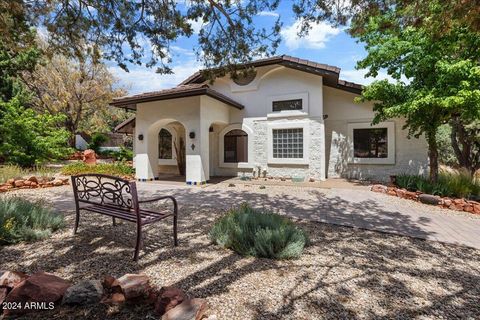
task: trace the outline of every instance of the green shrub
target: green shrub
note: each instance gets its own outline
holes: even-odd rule
[[[88,165],[82,162],[78,162],[70,164],[63,167],[61,171],[63,175],[74,175],[90,173],[99,174],[104,174],[118,176],[128,176],[134,174],[134,169],[126,163],[121,162],[117,162],[110,164],[106,164]]]
[[[242,255],[278,259],[287,259],[298,258],[302,253],[304,248],[308,243],[308,236],[302,229],[298,227],[290,220],[277,214],[256,210],[243,203],[240,207],[232,209],[224,216],[217,221],[210,232],[210,237],[213,242],[223,247],[233,250]]]
[[[94,133],[91,138],[91,141],[88,146],[89,148],[95,151],[95,153],[99,154],[100,152],[100,150],[99,150],[102,144],[108,141],[108,137],[105,134],[101,133]]]
[[[431,182],[426,177],[418,175],[398,175],[396,179],[397,186],[412,191],[420,191],[425,193],[443,196],[465,198],[476,198],[480,197],[480,180],[471,177],[468,173],[462,172],[440,172],[438,180],[435,184]]]
[[[133,159],[133,151],[129,149],[122,146],[121,146],[119,151],[110,150],[100,151],[99,154],[102,155],[113,158],[117,161],[132,161]]]
[[[39,202],[32,202],[16,197],[10,198],[0,198],[0,245],[16,243],[22,241],[34,241],[44,239],[50,236],[52,232],[57,230],[64,226],[64,220],[62,215],[56,213],[45,207]]]

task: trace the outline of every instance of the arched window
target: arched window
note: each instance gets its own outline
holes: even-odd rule
[[[159,150],[159,159],[172,159],[172,135],[169,131],[165,129],[161,129],[159,133],[159,146],[158,144]]]
[[[243,130],[235,129],[230,131],[224,135],[224,163],[231,163],[248,162],[248,135]]]

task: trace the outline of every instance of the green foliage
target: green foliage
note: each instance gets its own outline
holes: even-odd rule
[[[443,125],[438,128],[436,139],[437,139],[439,154],[439,159],[440,163],[450,166],[454,167],[458,166],[458,161],[455,155],[454,151],[452,147],[451,134],[451,129],[450,125]]]
[[[425,133],[429,146],[431,178],[435,180],[438,169],[438,152],[436,137],[438,128],[456,118],[463,124],[467,124],[473,120],[480,119],[480,52],[478,48],[480,44],[479,33],[464,25],[461,19],[444,28],[431,18],[441,15],[449,16],[444,10],[451,10],[451,6],[443,6],[443,2],[438,0],[430,0],[424,7],[429,9],[417,11],[415,2],[399,5],[387,6],[381,10],[368,12],[368,17],[353,20],[351,31],[353,35],[366,44],[367,57],[357,63],[357,68],[368,68],[367,76],[377,76],[381,70],[385,70],[397,83],[391,83],[386,80],[376,81],[366,87],[359,101],[374,101],[375,118],[374,123],[398,117],[405,117],[409,135],[417,137]],[[414,24],[410,19],[414,15]]]
[[[108,136],[102,133],[94,133],[91,138],[91,141],[88,146],[89,148],[95,151],[95,153],[99,154],[101,145],[108,141]]]
[[[104,156],[110,157],[116,160],[117,161],[132,161],[133,159],[133,152],[132,150],[125,147],[121,146],[119,151],[110,150],[100,151],[99,155],[100,154]]]
[[[308,238],[307,234],[290,220],[277,214],[256,210],[243,203],[240,207],[232,209],[224,216],[217,221],[210,232],[210,237],[213,242],[225,248],[231,249],[242,255],[278,259],[289,259],[298,258],[302,253],[304,248],[308,243]]]
[[[480,179],[472,178],[468,173],[462,172],[441,172],[437,182],[431,182],[423,176],[417,175],[409,175],[405,174],[396,176],[396,182],[398,187],[406,189],[410,191],[420,191],[424,193],[432,194],[442,196],[465,198],[476,198],[480,197]]]
[[[16,96],[8,102],[0,102],[0,134],[2,142],[0,146],[0,155],[6,163],[17,164],[23,167],[30,167],[44,162],[48,160],[63,158],[72,151],[67,146],[67,142],[69,135],[67,131],[58,128],[58,123],[62,121],[62,117],[57,115],[43,114],[37,114],[32,110],[24,107],[21,102],[21,97]]]
[[[0,199],[0,245],[16,243],[22,241],[34,241],[44,239],[50,236],[52,232],[56,231],[64,226],[64,219],[62,215],[56,213],[42,205],[40,202],[33,202],[17,197],[9,198],[5,197]]]
[[[134,173],[134,169],[130,166],[122,162],[116,162],[112,164],[106,164],[88,165],[82,162],[77,162],[64,166],[61,171],[63,175],[74,175],[90,173],[103,174],[118,176],[130,176]]]

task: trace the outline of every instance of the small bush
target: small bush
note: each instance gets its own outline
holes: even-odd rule
[[[224,216],[216,222],[210,232],[210,237],[213,242],[225,248],[231,249],[242,255],[278,259],[287,259],[298,258],[302,253],[304,248],[308,242],[308,236],[302,229],[298,227],[290,220],[277,214],[256,210],[245,204],[244,204],[239,207],[232,209]]]
[[[129,149],[122,146],[121,146],[119,151],[108,150],[104,151],[100,151],[100,155],[106,156],[114,159],[117,161],[132,161],[133,159],[133,151]]]
[[[57,230],[64,226],[64,220],[62,215],[56,213],[45,207],[39,202],[32,202],[16,197],[10,198],[0,198],[0,245],[16,243],[22,241],[34,241],[44,239],[50,236],[52,232]]]
[[[91,138],[91,141],[88,146],[91,149],[95,151],[95,153],[99,154],[101,145],[108,141],[108,136],[102,133],[94,133]]]
[[[412,191],[420,191],[425,193],[443,196],[465,198],[476,198],[480,197],[480,180],[471,177],[468,173],[460,172],[440,172],[437,183],[433,183],[423,176],[417,175],[398,175],[396,179],[397,186]]]
[[[134,173],[134,169],[130,166],[125,163],[121,162],[116,162],[112,164],[106,164],[88,165],[82,162],[77,162],[64,166],[61,171],[63,175],[74,175],[90,173],[97,174],[104,174],[118,176],[129,176]]]

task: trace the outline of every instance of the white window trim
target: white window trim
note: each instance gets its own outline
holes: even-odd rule
[[[174,142],[175,142],[177,137],[176,132],[175,130],[165,127],[161,127],[163,128],[160,128],[157,134],[157,152],[159,151],[158,148],[158,136],[161,130],[164,129],[168,131],[172,136],[172,158],[170,159],[158,159],[158,164],[161,165],[177,165],[176,155],[175,150]],[[157,158],[159,155],[160,154],[157,154]]]
[[[228,168],[254,168],[253,161],[253,152],[254,148],[253,143],[253,130],[248,126],[244,124],[236,123],[238,124],[233,124],[229,125],[222,130],[219,134],[219,167]],[[243,130],[248,135],[247,144],[247,152],[248,162],[230,163],[224,161],[224,135],[231,131],[236,129]]]
[[[371,123],[365,122],[363,123],[348,123],[348,137],[350,146],[349,151],[348,162],[355,164],[395,164],[395,122],[383,122],[375,125],[371,125]],[[387,142],[388,158],[360,158],[354,157],[354,153],[353,134],[354,129],[367,129],[370,128],[387,128]]]
[[[304,116],[308,115],[309,109],[309,97],[308,92],[299,92],[301,93],[296,93],[280,95],[270,96],[267,99],[267,118],[284,117],[293,117]],[[302,99],[302,110],[289,110],[279,111],[273,112],[273,101],[295,100],[296,99]]]
[[[268,126],[267,140],[268,148],[268,164],[280,164],[307,165],[309,162],[309,142],[310,138],[309,121],[287,121],[281,122],[269,123]],[[303,158],[273,158],[273,129],[303,129]]]

